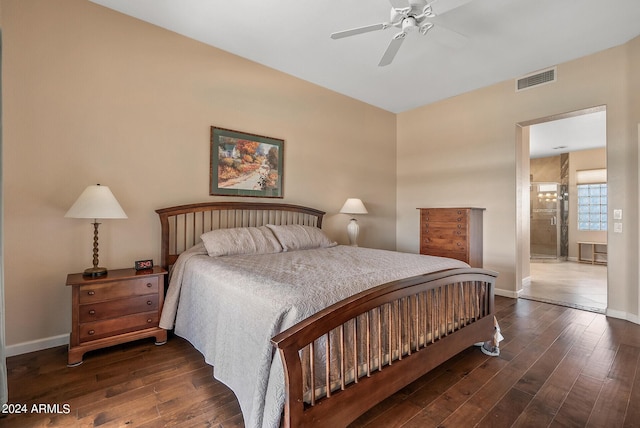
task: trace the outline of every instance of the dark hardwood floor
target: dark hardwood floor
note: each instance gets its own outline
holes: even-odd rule
[[[516,300],[496,297],[497,316],[504,336],[499,357],[488,357],[472,347],[443,364],[372,409],[353,423],[352,427],[640,427],[640,325],[606,317],[600,314],[527,300]],[[26,405],[27,414],[13,414],[0,419],[0,426],[17,427],[90,427],[95,426],[166,427],[243,427],[243,421],[237,401],[229,389],[212,378],[212,368],[204,363],[202,356],[182,339],[173,336],[166,345],[157,347],[146,340],[88,353],[83,364],[74,368],[66,368],[66,346],[8,358],[9,390],[10,403]]]

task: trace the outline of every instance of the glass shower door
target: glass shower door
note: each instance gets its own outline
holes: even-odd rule
[[[530,229],[530,251],[531,259],[557,259],[560,255],[560,206],[559,201],[561,200],[559,183],[531,183],[531,196],[530,200],[531,204]]]

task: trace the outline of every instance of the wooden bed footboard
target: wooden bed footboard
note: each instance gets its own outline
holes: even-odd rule
[[[282,427],[345,426],[378,403],[476,342],[490,340],[494,331],[494,292],[496,273],[481,269],[467,268],[447,270],[394,281],[365,291],[332,305],[274,337],[272,342],[277,348],[285,370],[286,398]]]

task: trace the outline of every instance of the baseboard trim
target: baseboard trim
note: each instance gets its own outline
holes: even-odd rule
[[[640,318],[636,315],[621,311],[615,310],[614,310],[607,308],[606,311],[606,316],[619,319],[626,320],[633,323],[638,324],[640,324]]]
[[[506,297],[511,298],[517,298],[519,297],[519,293],[513,291],[501,289],[495,289],[494,293],[498,296]]]
[[[63,335],[55,336],[32,341],[24,342],[13,345],[9,345],[5,347],[5,353],[7,357],[15,356],[46,349],[69,344],[69,334],[65,334]]]

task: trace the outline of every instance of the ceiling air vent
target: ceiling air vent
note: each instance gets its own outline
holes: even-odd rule
[[[531,74],[517,79],[516,82],[516,92],[531,88],[537,86],[545,84],[552,83],[556,81],[556,67],[551,68]]]

